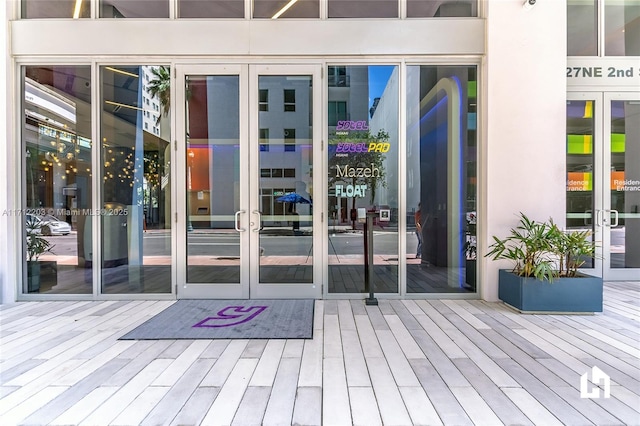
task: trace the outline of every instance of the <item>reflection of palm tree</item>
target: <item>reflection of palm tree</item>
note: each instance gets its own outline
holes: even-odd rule
[[[147,91],[150,95],[159,97],[162,110],[162,114],[157,117],[156,124],[160,122],[161,115],[167,116],[169,112],[171,100],[170,95],[170,85],[171,81],[170,68],[166,66],[161,66],[156,68],[152,68],[151,71],[154,77],[148,84]]]

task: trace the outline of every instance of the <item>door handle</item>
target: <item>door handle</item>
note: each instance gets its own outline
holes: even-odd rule
[[[611,214],[612,212],[614,217],[612,224],[611,222],[610,227],[616,227],[618,226],[619,212],[616,210],[610,210]]]
[[[619,211],[612,209],[610,210],[598,210],[597,215],[597,222],[598,226],[617,227],[619,222]],[[612,221],[611,216],[614,216]],[[606,216],[605,213],[609,213]]]
[[[255,210],[252,212],[258,216],[259,226],[258,228],[254,229],[253,228],[253,232],[260,232],[263,228],[261,213],[259,210]]]
[[[239,232],[245,232],[246,230],[247,229],[241,228],[240,229],[238,225],[239,223],[239,215],[246,212],[244,210],[240,210],[236,212],[234,216],[234,220],[235,230]]]

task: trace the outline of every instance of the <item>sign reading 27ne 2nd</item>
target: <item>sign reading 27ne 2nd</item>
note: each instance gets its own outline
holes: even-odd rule
[[[615,88],[618,87],[640,87],[640,59],[634,58],[618,58],[614,59],[604,58],[595,58],[589,59],[577,58],[568,58],[566,71],[567,83],[568,87],[577,86],[602,86]]]

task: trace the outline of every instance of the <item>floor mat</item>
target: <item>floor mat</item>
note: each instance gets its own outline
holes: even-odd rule
[[[185,339],[311,339],[313,335],[314,300],[198,300],[184,299],[177,302],[120,338],[120,340]]]

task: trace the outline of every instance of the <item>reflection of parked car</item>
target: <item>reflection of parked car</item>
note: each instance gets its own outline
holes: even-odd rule
[[[34,233],[41,233],[44,235],[68,235],[71,231],[71,226],[66,222],[62,221],[51,215],[47,215],[39,217],[31,215],[27,215],[27,224],[37,224],[37,226],[31,225]]]

